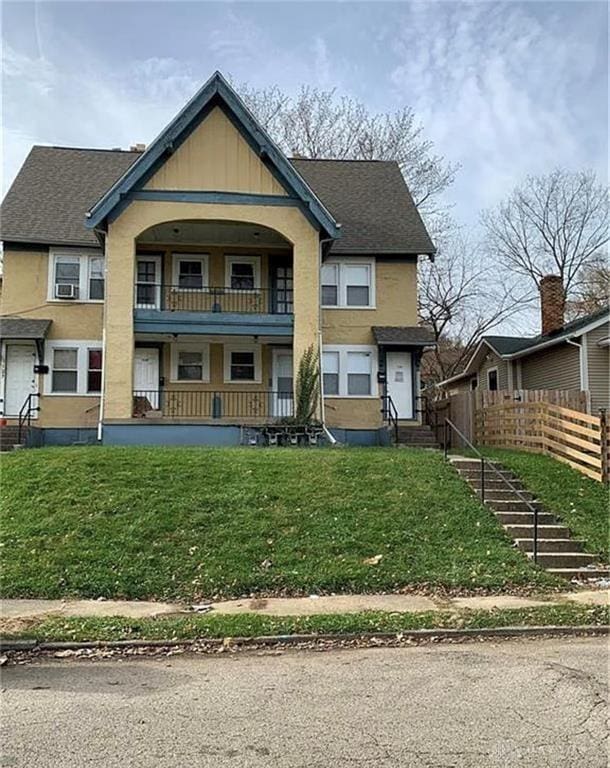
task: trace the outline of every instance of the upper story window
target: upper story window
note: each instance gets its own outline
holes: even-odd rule
[[[73,252],[69,251],[56,251],[50,253],[49,261],[50,265],[48,299],[54,301],[71,301],[92,302],[103,301],[104,297],[105,276],[104,271],[104,257],[98,254]]]
[[[323,307],[352,308],[373,308],[375,303],[374,297],[375,291],[375,261],[370,259],[356,259],[344,262],[327,262],[322,266],[321,277],[321,298]]]
[[[233,290],[257,290],[260,286],[260,258],[257,256],[246,256],[228,255],[226,258],[226,286]]]
[[[173,256],[174,284],[181,290],[198,289],[202,289],[207,287],[208,279],[208,256],[200,254],[175,254]]]

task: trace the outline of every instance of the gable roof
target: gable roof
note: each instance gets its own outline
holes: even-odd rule
[[[293,158],[291,162],[317,193],[326,206],[342,225],[342,237],[332,245],[332,253],[393,254],[435,254],[435,249],[412,198],[399,167],[395,161],[327,160]]]
[[[328,236],[334,239],[340,236],[340,227],[313,191],[250,112],[237,94],[218,70],[211,77],[139,157],[91,209],[87,216],[86,226],[93,229],[100,226],[110,214],[128,198],[131,193],[141,187],[165,161],[169,153],[173,153],[210,112],[213,107],[220,106],[258,155],[263,163],[273,172],[285,189],[302,202],[305,210]]]
[[[482,336],[463,371],[441,382],[437,386],[444,386],[473,374],[477,367],[476,363],[484,345],[490,348],[502,359],[509,360],[534,354],[540,349],[545,349],[586,332],[610,320],[610,308],[603,308],[593,313],[565,324],[561,329],[550,334],[540,334],[533,337]]]
[[[85,216],[126,174],[144,155],[140,152],[94,149],[33,146],[2,204],[0,223],[0,238],[5,242],[77,246],[100,246],[94,231],[85,226]],[[284,161],[290,165],[336,222],[341,222],[341,237],[333,241],[330,252],[337,254],[401,254],[406,255],[433,254],[435,250],[396,163],[391,161],[317,160],[296,158]]]

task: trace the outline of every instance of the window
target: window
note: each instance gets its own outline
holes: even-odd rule
[[[231,352],[230,375],[231,380],[238,381],[254,381],[255,377],[255,364],[253,352],[235,352]]]
[[[471,391],[475,391],[478,387],[478,381],[477,377],[473,377],[470,381],[470,389]]]
[[[44,377],[44,391],[46,395],[98,396],[102,388],[102,343],[98,340],[85,341],[81,340],[50,340],[45,343],[50,367],[50,375]]]
[[[199,260],[178,259],[177,263],[178,269],[178,287],[182,289],[201,289],[203,286],[203,263]]]
[[[371,353],[367,352],[347,352],[347,394],[357,396],[367,396],[371,394]]]
[[[497,368],[492,368],[487,371],[488,389],[490,391],[498,391],[498,372]]]
[[[104,300],[104,259],[101,257],[91,257],[89,260],[89,300]]]
[[[158,274],[160,271],[160,258],[142,259],[138,258],[136,270],[136,306],[141,307],[157,306],[159,302],[159,281]]]
[[[344,272],[346,296],[346,302],[347,306],[369,306],[370,276],[370,265],[345,265]]]
[[[322,306],[338,306],[338,278],[339,268],[337,264],[326,264],[322,266],[321,280],[322,286]]]
[[[54,294],[55,298],[78,298],[80,286],[80,257],[68,257],[58,256],[55,260],[55,275],[54,279],[55,289]]]
[[[259,346],[250,348],[234,348],[225,346],[224,352],[225,360],[225,382],[261,382],[261,350]]]
[[[202,380],[203,376],[203,353],[199,351],[178,350],[178,363],[177,376],[178,380]]]
[[[323,377],[323,390],[325,395],[339,395],[339,352],[324,352],[322,361]]]
[[[376,396],[376,389],[375,384],[377,372],[377,347],[363,345],[338,345],[324,348],[322,356],[322,370],[324,395],[328,397],[371,397]]]
[[[88,356],[87,383],[87,393],[97,393],[101,392],[102,376],[102,349],[88,349]]]
[[[76,393],[78,389],[78,350],[70,348],[54,348],[53,353],[52,376],[52,391],[58,393]]]
[[[374,304],[374,260],[368,259],[360,259],[347,262],[330,262],[323,264],[321,272],[321,293],[322,307],[337,307],[372,308]]]
[[[257,256],[226,256],[226,286],[232,290],[257,290],[260,286],[260,258]]]
[[[48,299],[52,301],[104,301],[104,257],[98,253],[81,253],[75,250],[55,252],[51,249],[49,261],[49,274]]]

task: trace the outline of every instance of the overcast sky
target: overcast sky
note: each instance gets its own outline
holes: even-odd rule
[[[474,224],[480,209],[497,201],[528,173],[544,173],[559,164],[571,168],[592,167],[606,180],[608,171],[608,10],[605,2],[260,3],[94,2],[50,3],[4,2],[2,6],[3,74],[3,190],[7,189],[32,144],[115,147],[150,141],[215,69],[257,87],[275,84],[292,93],[302,84],[334,87],[365,102],[373,110],[384,111],[412,105],[439,152],[463,166],[449,195],[459,220]]]

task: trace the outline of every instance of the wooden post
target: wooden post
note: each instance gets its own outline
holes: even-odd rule
[[[606,483],[610,482],[610,464],[609,455],[610,443],[609,426],[607,416],[606,409],[600,409],[600,439],[601,461],[601,470],[602,482]]]

